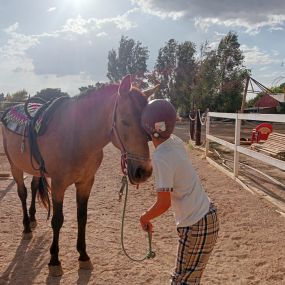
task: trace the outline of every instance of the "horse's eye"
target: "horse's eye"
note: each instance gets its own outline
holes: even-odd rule
[[[120,121],[122,122],[122,124],[128,127],[131,125],[126,121],[124,120]]]

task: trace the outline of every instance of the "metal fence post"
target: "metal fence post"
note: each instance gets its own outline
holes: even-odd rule
[[[206,122],[206,146],[205,150],[206,154],[206,157],[208,157],[209,151],[209,138],[208,140],[207,136],[210,132],[210,118],[211,118],[209,114],[210,113],[207,113]]]
[[[234,176],[237,177],[239,172],[239,151],[238,153],[237,148],[240,144],[240,136],[241,124],[241,120],[239,118],[238,113],[236,114],[235,131],[235,138],[234,155]]]

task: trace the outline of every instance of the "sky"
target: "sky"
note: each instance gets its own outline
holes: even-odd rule
[[[173,38],[179,42],[188,41],[194,42],[198,49],[201,44],[208,41],[213,48],[217,47],[220,40],[230,31],[236,32],[245,57],[244,65],[252,71],[252,77],[268,87],[278,85],[285,81],[285,0],[279,0],[169,0],[47,0],[43,1],[35,0],[0,0],[0,93],[11,93],[24,89],[32,95],[44,88],[60,88],[64,92],[74,95],[79,93],[79,87],[93,84],[98,81],[107,81],[107,58],[109,50],[118,48],[120,39],[122,35],[126,36],[140,42],[149,48],[148,71],[152,70],[157,57],[159,48],[163,47],[168,40]]]

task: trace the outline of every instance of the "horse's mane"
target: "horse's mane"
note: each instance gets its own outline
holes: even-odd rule
[[[97,86],[91,87],[90,87],[80,93],[79,94],[72,97],[73,98],[76,100],[87,97],[88,96],[94,96],[99,95],[103,93],[105,95],[110,93],[109,89],[112,89],[117,90],[114,88],[118,88],[118,84],[106,83],[105,83],[98,87]],[[112,95],[112,92],[111,93]]]
[[[91,96],[108,96],[112,95],[116,92],[117,92],[119,86],[118,84],[110,83],[105,83],[98,87],[96,86],[87,88],[87,89],[83,91],[79,94],[73,97],[72,98],[72,99],[77,100]],[[133,86],[131,90],[131,93],[133,93],[133,97],[137,102],[140,106],[145,105],[147,101],[147,99],[143,96],[138,96],[138,94],[142,92],[137,87]]]

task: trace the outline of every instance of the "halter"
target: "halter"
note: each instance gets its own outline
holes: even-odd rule
[[[128,160],[139,161],[150,161],[150,159],[149,157],[141,156],[128,152],[125,147],[121,139],[117,129],[116,126],[116,114],[119,98],[119,94],[117,94],[116,99],[113,110],[112,119],[112,123],[111,136],[113,133],[115,137],[117,142],[118,142],[121,153],[121,168],[122,172],[124,175],[128,175]]]
[[[118,104],[119,99],[119,95],[117,94],[115,103],[112,116],[112,123],[111,136],[113,133],[115,137],[121,151],[121,169],[124,176],[122,178],[122,184],[121,188],[119,192],[119,202],[123,194],[124,188],[126,190],[123,213],[122,219],[121,232],[121,244],[123,251],[127,257],[133,261],[141,262],[147,259],[152,259],[155,257],[155,253],[152,249],[152,239],[151,234],[152,233],[148,232],[148,236],[149,250],[146,256],[140,259],[132,258],[127,252],[124,245],[124,224],[126,207],[128,192],[128,181],[127,177],[128,173],[128,160],[143,161],[149,161],[150,159],[149,157],[139,156],[135,154],[129,153],[126,149],[120,137],[116,127],[116,112]]]

